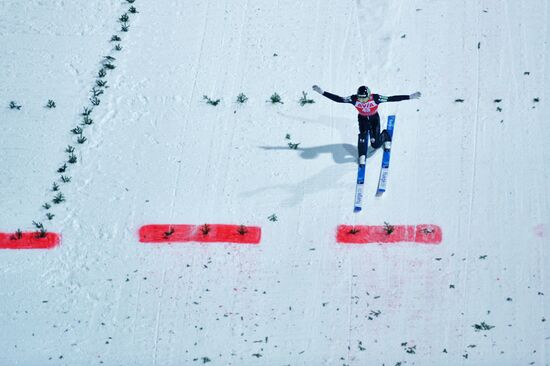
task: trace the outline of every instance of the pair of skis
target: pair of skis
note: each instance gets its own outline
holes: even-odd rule
[[[381,196],[386,190],[388,178],[391,152],[391,148],[389,149],[384,149],[381,166],[379,180],[376,195]],[[354,212],[360,212],[362,209],[363,189],[365,178],[366,167],[365,164],[359,164],[358,167],[357,179],[355,197]],[[387,131],[391,139],[393,137],[393,133],[395,121],[395,115],[388,116]],[[368,145],[369,137],[367,136],[365,143]]]

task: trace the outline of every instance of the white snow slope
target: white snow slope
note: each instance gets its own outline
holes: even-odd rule
[[[43,222],[49,231],[62,234],[62,244],[51,250],[0,250],[0,365],[549,365],[549,302],[550,186],[549,173],[550,6],[548,1],[445,1],[441,0],[249,1],[176,0],[136,1],[137,14],[129,14],[129,32],[121,32],[119,18],[131,5],[124,1],[0,0],[0,232],[33,231],[32,221]],[[374,196],[382,152],[378,151],[368,159],[364,212],[353,215],[357,129],[356,112],[351,105],[335,103],[311,91],[313,83],[341,96],[351,95],[363,83],[382,95],[423,93],[421,99],[380,105],[383,126],[389,113],[397,115],[388,192],[381,199]],[[226,223],[262,226],[260,245],[180,243],[139,244],[137,231],[143,224],[175,224]],[[442,244],[344,245],[335,242],[337,224],[376,225],[391,224],[437,224],[444,230]],[[100,104],[92,110],[93,125],[83,128],[87,141],[80,146],[70,130],[79,125],[105,55],[115,57]],[[78,162],[68,168],[71,183],[61,184],[56,170],[67,160],[66,145],[75,145]],[[49,222],[42,204],[53,199],[52,182],[58,181],[66,201],[49,209],[56,216]],[[316,103],[299,106],[302,90]],[[285,104],[265,102],[277,91]],[[115,33],[122,38],[120,52],[110,40]],[[241,105],[234,101],[241,91],[250,99]],[[206,104],[203,95],[222,101],[216,106]],[[57,103],[55,110],[44,107],[49,98]],[[299,149],[288,149],[287,133]],[[22,106],[21,111],[8,108],[11,100]]]

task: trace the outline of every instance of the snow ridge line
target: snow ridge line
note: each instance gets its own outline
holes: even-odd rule
[[[119,34],[128,32],[130,28],[129,22],[130,16],[138,13],[137,9],[131,5],[125,13],[118,18],[121,28],[117,33],[111,37],[110,42],[116,42],[108,55],[103,57],[100,70],[98,72],[97,77],[90,91],[89,104],[84,107],[81,115],[82,119],[81,123],[76,126],[71,131],[73,135],[73,141],[76,140],[77,145],[82,145],[87,141],[87,137],[83,134],[85,129],[89,128],[93,123],[91,115],[95,107],[99,106],[101,101],[99,97],[104,94],[108,87],[106,77],[109,71],[114,70],[116,67],[113,62],[117,59],[111,55],[122,50],[121,43],[122,39]],[[69,144],[65,150],[68,155],[67,160],[63,162],[57,170],[60,175],[57,181],[53,182],[51,190],[55,194],[51,201],[42,204],[42,208],[46,210],[45,217],[50,222],[55,216],[49,209],[54,205],[58,205],[65,201],[65,197],[61,191],[61,187],[70,182],[72,178],[65,174],[71,165],[77,164],[78,160],[75,147]],[[33,221],[34,226],[39,229],[42,237],[48,235],[47,230],[39,219],[38,221]],[[136,0],[126,0],[127,4],[133,4]],[[53,235],[59,238],[58,234]]]

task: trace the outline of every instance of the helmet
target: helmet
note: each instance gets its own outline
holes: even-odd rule
[[[364,86],[360,86],[357,91],[357,96],[362,98],[366,98],[370,97],[371,93],[370,89],[366,86],[362,85]]]

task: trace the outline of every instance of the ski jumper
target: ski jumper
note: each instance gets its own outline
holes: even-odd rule
[[[386,130],[380,132],[380,118],[377,111],[379,104],[387,102],[396,102],[410,99],[409,95],[384,96],[377,94],[371,94],[367,101],[361,101],[356,94],[346,97],[342,97],[325,91],[322,95],[338,103],[348,103],[354,105],[358,112],[359,133],[358,138],[358,156],[366,155],[366,146],[365,142],[367,130],[369,133],[371,146],[376,149],[380,147],[384,142],[392,140]]]

